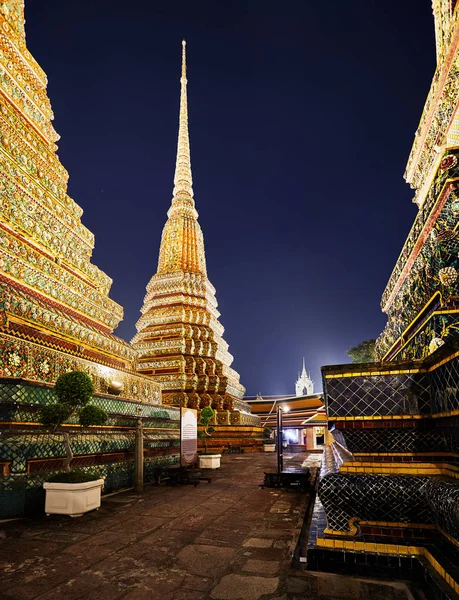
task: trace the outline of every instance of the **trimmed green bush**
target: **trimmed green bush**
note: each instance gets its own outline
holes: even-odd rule
[[[95,472],[90,471],[86,472],[81,470],[76,470],[71,472],[63,472],[52,475],[47,478],[48,482],[57,483],[83,483],[97,480],[101,477]]]
[[[97,406],[93,405],[87,405],[83,407],[79,413],[79,421],[81,426],[87,427],[93,425],[103,425],[106,423],[108,416],[106,412],[101,408]]]
[[[94,393],[94,386],[90,377],[85,373],[81,371],[73,371],[61,375],[57,380],[55,386],[55,391],[59,399],[59,403],[68,405],[75,409],[81,408],[90,402]]]
[[[58,426],[68,420],[73,410],[67,406],[60,404],[44,405],[40,412],[39,418],[42,425],[46,427],[53,427]]]
[[[204,447],[204,454],[207,454],[207,444],[208,438],[212,436],[215,431],[215,427],[209,425],[215,416],[215,411],[209,406],[202,408],[200,412],[199,425],[203,426],[203,430],[198,430],[198,437],[203,441]]]
[[[93,396],[94,387],[90,377],[85,373],[78,370],[61,375],[56,382],[55,388],[57,399],[55,403],[44,406],[41,410],[39,418],[42,425],[52,428],[53,432],[57,432],[60,426],[67,422],[75,414],[77,415],[81,426],[86,427],[105,424],[108,418],[107,414],[102,408],[89,404]],[[67,457],[64,462],[64,468],[67,476],[70,472],[70,466],[73,456],[70,439],[71,429],[61,430]]]

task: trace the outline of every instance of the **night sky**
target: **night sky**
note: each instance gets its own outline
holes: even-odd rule
[[[402,177],[435,66],[434,27],[430,0],[379,1],[375,0],[200,1],[26,0],[26,28],[28,47],[48,75],[50,96],[60,139],[59,156],[70,174],[69,193],[84,210],[83,222],[97,237],[92,261],[114,279],[110,296],[124,307],[124,320],[115,333],[128,341],[133,337],[147,282],[156,270],[160,238],[172,194],[178,124],[181,39],[187,38],[191,154],[196,206],[204,234],[209,278],[216,288],[227,342],[248,394],[292,394],[303,355],[320,390],[320,365],[347,362],[346,350],[364,339],[378,336],[386,322],[378,303],[416,213],[412,192]]]

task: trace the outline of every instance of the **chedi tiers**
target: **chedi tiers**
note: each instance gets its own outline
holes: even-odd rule
[[[53,113],[46,89],[48,79],[27,48],[24,27],[24,0],[7,1],[0,1],[0,174],[0,377],[20,378],[29,381],[52,385],[61,374],[71,370],[85,371],[92,377],[97,392],[104,393],[116,387],[118,395],[160,404],[160,386],[151,379],[138,374],[135,369],[136,351],[126,342],[112,334],[123,317],[123,308],[109,297],[112,279],[91,262],[95,236],[81,223],[82,209],[67,193],[68,174],[56,154],[59,137],[52,125]]]
[[[167,214],[168,218],[162,234],[157,271],[148,283],[141,316],[137,324],[137,333],[131,343],[139,351],[138,371],[152,376],[163,385],[163,401],[168,404],[200,408],[210,405],[218,411],[235,411],[250,412],[250,407],[242,400],[245,390],[239,381],[239,375],[231,367],[233,358],[223,337],[224,328],[219,321],[215,291],[207,276],[203,235],[199,223],[193,195],[188,126],[186,61],[186,44],[183,40],[179,128],[177,153],[172,202]]]

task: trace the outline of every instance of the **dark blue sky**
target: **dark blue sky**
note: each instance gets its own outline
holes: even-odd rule
[[[347,361],[345,351],[362,340],[377,336],[386,323],[378,302],[416,212],[403,172],[435,66],[434,27],[430,0],[377,1],[365,0],[314,2],[307,0],[206,1],[26,0],[26,29],[29,48],[48,75],[56,129],[60,133],[59,156],[70,174],[69,194],[84,208],[83,222],[97,236],[93,261],[114,279],[111,296],[125,308],[125,318],[115,333],[128,340],[133,336],[148,279],[155,273],[161,232],[171,200],[178,120],[181,38],[187,38],[191,151],[196,204],[205,238],[209,278],[216,287],[226,337],[248,394],[292,393],[303,354],[320,389],[320,365]]]

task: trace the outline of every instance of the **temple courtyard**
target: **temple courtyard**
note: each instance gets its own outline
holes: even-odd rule
[[[149,485],[141,496],[129,490],[105,498],[100,509],[79,518],[53,516],[2,522],[0,529],[0,598],[7,600],[107,599],[216,600],[302,600],[386,599],[400,600],[412,597],[405,584],[380,582],[301,570],[300,556],[305,553],[308,526],[303,527],[311,497],[308,493],[260,488],[264,470],[272,470],[277,462],[274,454],[223,455],[221,469],[212,473],[212,483],[202,482],[196,488],[189,486]],[[310,466],[314,477],[321,458],[321,454],[286,454],[285,466],[303,464]]]

